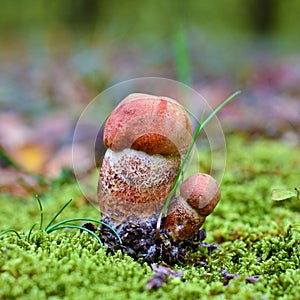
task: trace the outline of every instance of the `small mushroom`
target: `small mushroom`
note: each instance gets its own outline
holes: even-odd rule
[[[129,222],[140,224],[156,221],[176,178],[183,157],[186,153],[192,140],[192,126],[188,115],[183,107],[177,102],[171,98],[142,94],[131,94],[122,101],[110,115],[105,125],[103,138],[104,144],[107,148],[101,167],[98,188],[98,195],[101,212],[105,215],[107,221],[116,228],[122,228],[122,224]],[[166,217],[163,221],[162,226],[164,230],[169,232],[174,240],[180,240],[191,237],[199,230],[207,215],[211,213],[220,199],[220,189],[218,184],[211,176],[204,174],[194,174],[182,183],[179,196],[173,198]]]
[[[174,199],[168,209],[168,213],[163,225],[164,230],[168,230],[174,239],[185,239],[190,237],[197,232],[205,221],[206,217],[212,212],[220,199],[221,191],[220,193],[220,188],[216,180],[209,175],[205,174],[194,174],[186,179],[182,184],[180,190],[180,195]]]

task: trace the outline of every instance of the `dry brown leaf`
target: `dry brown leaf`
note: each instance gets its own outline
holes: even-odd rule
[[[30,175],[18,170],[11,168],[0,168],[0,194],[8,194],[15,197],[20,198],[27,198],[36,194],[40,194],[48,185],[44,182],[43,182],[38,178],[33,175]]]

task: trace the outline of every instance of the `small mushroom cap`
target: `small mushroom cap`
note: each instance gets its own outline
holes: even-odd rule
[[[200,215],[205,216],[209,215],[213,211],[220,199],[221,193],[219,185],[214,178],[207,174],[202,174],[198,173],[200,174],[195,174],[187,178],[182,184],[180,189],[180,193],[182,197],[186,200],[189,205],[197,211]]]
[[[192,138],[192,126],[188,115],[184,108],[176,101],[170,98],[145,94],[131,94],[120,103],[111,114],[106,123],[104,131],[104,145],[114,151],[119,151],[128,148],[145,152],[149,154],[174,155],[180,155],[186,153]]]

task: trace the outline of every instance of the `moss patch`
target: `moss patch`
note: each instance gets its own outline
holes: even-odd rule
[[[76,231],[57,231],[48,235],[42,232],[35,231],[30,241],[19,240],[13,233],[0,237],[0,299],[147,299],[208,299],[300,299],[300,238],[297,232],[289,229],[289,224],[300,223],[300,204],[295,200],[276,203],[271,200],[271,192],[273,188],[292,188],[300,184],[300,163],[299,148],[292,148],[280,142],[260,140],[247,140],[243,138],[230,136],[227,141],[228,151],[227,167],[222,184],[222,199],[214,213],[208,217],[204,227],[207,232],[206,242],[219,244],[221,249],[214,251],[209,258],[206,248],[202,248],[196,252],[192,261],[174,268],[184,270],[183,278],[172,278],[158,290],[147,290],[145,287],[153,272],[147,264],[135,261],[128,256],[120,253],[106,254],[106,249],[101,249],[93,236]],[[83,203],[76,183],[57,184],[42,197],[46,223],[70,197],[75,199],[59,218],[84,217],[99,218],[99,212],[92,205]],[[6,195],[0,195],[1,221],[0,230],[15,228],[24,236],[34,222],[39,220],[39,211],[34,197],[26,201],[14,199]],[[220,270],[241,275],[226,283]],[[259,280],[255,283],[249,283],[245,277],[259,275]],[[205,265],[199,261],[206,261]]]

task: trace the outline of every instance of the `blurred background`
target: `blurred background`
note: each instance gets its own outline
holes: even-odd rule
[[[38,0],[2,0],[0,13],[0,191],[26,195],[26,184],[28,189],[36,184],[35,179],[26,177],[25,173],[30,172],[55,178],[67,167],[71,166],[71,145],[74,127],[81,112],[88,103],[102,91],[119,82],[137,77],[154,76],[170,78],[188,84],[205,97],[213,108],[237,90],[243,91],[239,98],[223,109],[218,116],[224,129],[228,134],[241,132],[249,138],[274,138],[293,145],[299,145],[300,105],[300,40],[299,36],[300,20],[300,2],[296,0],[231,0],[209,1],[177,0],[169,1],[147,0],[143,1],[131,0],[124,1],[92,0]],[[17,191],[15,170],[19,170],[24,184]],[[84,145],[81,156],[85,157]]]

